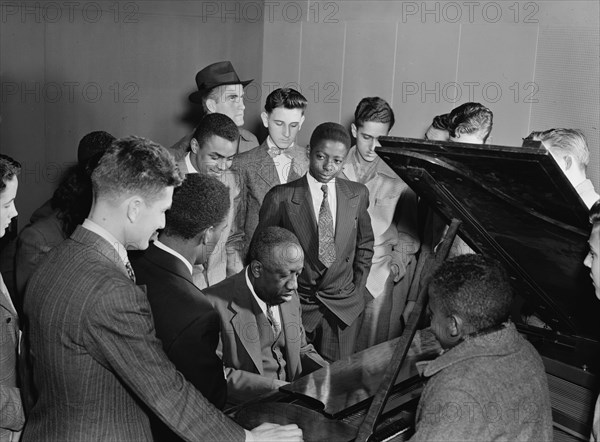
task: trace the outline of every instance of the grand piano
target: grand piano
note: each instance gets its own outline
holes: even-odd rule
[[[600,301],[595,296],[588,269],[582,265],[588,249],[587,243],[591,229],[587,208],[549,153],[537,142],[527,142],[521,147],[468,144],[387,137],[382,139],[378,153],[439,217],[452,226],[440,251],[422,249],[410,297],[416,301],[402,337],[378,345],[336,362],[281,388],[279,392],[260,398],[231,412],[248,429],[262,422],[297,423],[304,430],[305,440],[407,440],[413,432],[415,409],[425,381],[419,376],[419,367],[438,355],[440,349],[427,327],[422,311],[427,299],[427,281],[434,268],[445,258],[456,233],[476,252],[495,257],[506,266],[517,296],[513,310],[513,320],[522,334],[539,350],[546,368],[552,401],[555,440],[589,440],[594,403],[600,387]],[[534,317],[536,326],[529,325],[522,319]]]

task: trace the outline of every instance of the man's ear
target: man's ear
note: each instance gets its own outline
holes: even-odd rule
[[[304,113],[301,117],[299,124],[298,130],[300,130],[304,121],[305,121],[305,118]]]
[[[252,274],[255,278],[259,278],[261,276],[262,270],[262,264],[260,261],[256,260],[252,260],[249,266]]]
[[[447,322],[448,340],[454,344],[456,344],[468,333],[466,333],[464,320],[460,317],[456,315],[451,315],[446,318]]]
[[[573,165],[573,159],[571,155],[566,155],[562,157],[565,163],[565,171],[568,171]]]
[[[261,118],[261,119],[265,128],[268,128],[268,114],[264,111],[260,114]]]
[[[352,135],[356,140],[357,136],[357,128],[355,124],[353,122],[351,125],[351,131]]]
[[[139,196],[135,195],[126,200],[127,210],[127,216],[128,220],[132,223],[136,222],[140,215],[141,208],[142,204],[145,204],[143,199]]]
[[[207,98],[205,102],[206,107],[210,112],[211,113],[215,113],[216,111],[216,101],[212,98]]]
[[[191,138],[190,143],[190,147],[192,153],[197,154],[200,148],[198,142],[195,138]]]

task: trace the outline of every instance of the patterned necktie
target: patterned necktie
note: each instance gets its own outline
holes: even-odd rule
[[[267,305],[267,317],[271,325],[276,339],[278,338],[281,331],[281,327],[280,325],[275,319],[272,309],[277,307]]]
[[[133,282],[134,284],[136,281],[136,279],[134,271],[129,261],[128,260],[125,264],[126,269],[129,277]]]
[[[319,248],[319,259],[326,267],[330,267],[335,262],[336,256],[334,238],[334,234],[333,219],[328,200],[328,186],[324,184],[320,187],[323,192],[323,200],[319,212],[318,226]]]

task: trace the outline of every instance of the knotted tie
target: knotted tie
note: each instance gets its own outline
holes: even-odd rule
[[[277,307],[269,306],[267,304],[267,317],[272,327],[274,334],[275,338],[277,339],[281,331],[281,327],[279,323],[276,320],[273,313],[272,309]]]
[[[136,279],[134,271],[129,261],[128,260],[125,264],[126,269],[129,277],[135,284],[136,280]]]
[[[333,219],[328,200],[328,186],[324,184],[320,187],[323,192],[323,200],[319,212],[318,226],[319,248],[319,259],[326,267],[330,267],[336,259],[335,245],[334,240],[334,234]]]

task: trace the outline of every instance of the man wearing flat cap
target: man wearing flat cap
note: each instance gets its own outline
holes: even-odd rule
[[[240,134],[239,152],[248,151],[259,144],[255,135],[242,127],[244,123],[244,112],[245,108],[243,99],[244,88],[254,80],[240,80],[230,61],[221,61],[207,66],[196,74],[196,82],[198,90],[189,95],[189,99],[192,103],[201,104],[203,108],[204,114],[219,113],[227,115],[234,121],[238,127]],[[169,149],[177,160],[181,160],[189,149],[192,134],[188,134]]]

